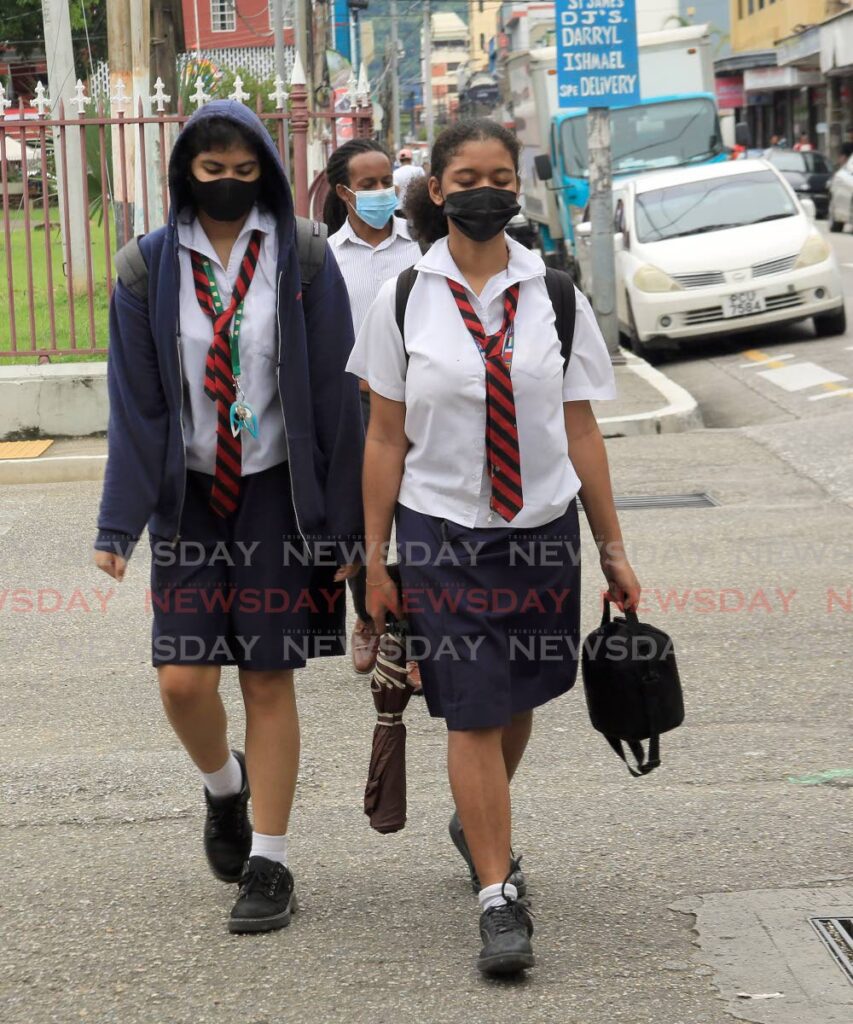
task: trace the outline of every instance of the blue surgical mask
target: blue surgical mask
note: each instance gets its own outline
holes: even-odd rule
[[[348,189],[355,198],[355,212],[367,225],[377,230],[385,227],[400,203],[394,186],[386,189],[361,191],[356,192]]]

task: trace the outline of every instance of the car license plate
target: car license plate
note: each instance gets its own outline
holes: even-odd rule
[[[752,315],[763,311],[767,308],[764,297],[754,290],[752,290],[725,296],[723,310],[726,318]]]

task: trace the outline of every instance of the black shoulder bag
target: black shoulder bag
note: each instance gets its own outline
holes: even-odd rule
[[[624,619],[618,617],[611,621],[609,600],[605,600],[601,625],[585,639],[582,654],[582,673],[588,709],[592,725],[603,735],[634,777],[646,775],[660,765],[659,735],[682,724],[684,718],[683,696],[671,638],[663,631],[640,621],[634,612],[626,611]],[[636,769],[629,763],[622,744],[627,745],[637,762]],[[642,740],[649,740],[648,757],[644,752]]]

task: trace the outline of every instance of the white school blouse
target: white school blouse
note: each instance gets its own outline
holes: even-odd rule
[[[365,318],[346,369],[367,382],[378,395],[406,404],[405,431],[409,444],[398,501],[408,508],[468,527],[507,527],[506,521],[489,509],[490,486],[485,457],[485,366],[476,342],[465,326],[446,279],[462,284],[487,333],[499,331],[503,317],[503,292],[514,283],[520,283],[511,372],[516,407],[524,507],[512,522],[513,528],[537,528],[563,515],[581,486],[568,455],[563,406],[566,401],[615,399],[616,387],[609,354],[587,299],[576,289],[577,310],[571,357],[564,376],[554,311],[545,286],[545,268],[540,256],[506,236],[509,258],[507,269],[489,280],[479,297],[471,293],[450,254],[446,237],[436,242],[416,265],[419,273],[406,306],[405,345],[395,322],[395,279],[385,282]]]
[[[258,264],[251,284],[244,300],[244,311],[239,340],[242,391],[258,417],[258,438],[254,438],[246,431],[241,432],[243,477],[268,469],[287,460],[287,447],[277,381],[276,271],[278,252],[276,222],[273,214],[255,205],[232,248],[227,268],[223,266],[200,223],[190,211],[182,212],[178,225],[180,276],[180,347],[183,381],[183,427],[188,469],[213,474],[215,469],[217,419],[216,404],[203,391],[206,358],[213,338],[213,322],[201,308],[196,297],[190,252],[194,249],[209,259],[223,304],[228,306],[251,233],[257,228],[263,234]]]

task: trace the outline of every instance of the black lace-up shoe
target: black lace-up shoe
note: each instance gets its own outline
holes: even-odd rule
[[[472,889],[475,894],[479,893],[481,886],[464,834],[458,814],[454,813],[449,824],[449,832],[451,839],[466,863],[470,874]],[[510,875],[507,881],[516,886],[519,898],[524,898],[527,894],[526,878],[520,867],[521,857],[516,858],[513,852],[511,856],[510,869]]]
[[[279,863],[259,856],[249,858],[240,880],[239,896],[231,912],[228,924],[229,932],[236,933],[263,932],[282,928],[290,925],[291,915],[296,909],[296,900],[294,892],[294,879],[289,869]]]
[[[215,799],[205,788],[207,815],[204,830],[204,848],[212,873],[222,881],[233,883],[240,880],[242,869],[251,849],[251,827],[247,811],[247,806],[250,794],[244,756],[240,751],[233,751],[243,772],[243,784],[239,794]]]
[[[478,970],[491,975],[505,975],[518,973],[535,966],[535,959],[530,939],[533,933],[533,924],[529,910],[525,905],[517,901],[511,901],[504,905],[493,907],[480,916],[480,932],[483,944],[478,961]]]

